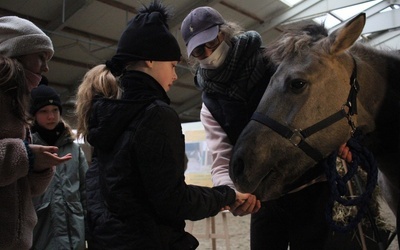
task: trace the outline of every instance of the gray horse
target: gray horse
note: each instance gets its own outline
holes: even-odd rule
[[[309,26],[303,29],[295,29],[287,31],[278,40],[267,47],[266,55],[277,67],[253,117],[241,134],[235,146],[230,169],[230,176],[240,191],[253,193],[263,200],[275,199],[285,194],[289,185],[294,182],[321,159],[329,155],[349,139],[356,128],[365,135],[364,145],[373,153],[379,164],[379,182],[383,195],[393,212],[397,215],[400,191],[400,54],[396,51],[384,51],[356,42],[362,31],[366,21],[365,14],[360,14],[345,25],[329,35],[321,25]]]

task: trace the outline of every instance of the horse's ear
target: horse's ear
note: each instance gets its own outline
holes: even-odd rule
[[[329,35],[330,50],[330,54],[335,54],[340,53],[349,48],[350,48],[359,37],[364,27],[366,21],[366,17],[365,13],[361,13],[352,19],[343,26]]]

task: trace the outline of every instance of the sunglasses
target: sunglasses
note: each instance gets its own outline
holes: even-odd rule
[[[191,54],[194,57],[199,57],[203,56],[205,52],[205,48],[209,49],[213,51],[219,46],[221,42],[219,38],[219,33],[216,38],[211,41],[208,42],[204,44],[198,46],[194,49],[193,50]]]

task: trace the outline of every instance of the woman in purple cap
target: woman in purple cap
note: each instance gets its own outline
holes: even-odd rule
[[[228,167],[232,146],[248,121],[246,110],[254,110],[264,90],[268,83],[270,74],[266,71],[267,66],[262,57],[261,38],[257,32],[244,32],[240,26],[232,22],[227,23],[218,11],[210,7],[199,7],[192,11],[184,20],[181,27],[181,31],[187,46],[187,53],[201,66],[196,69],[195,85],[203,91],[203,104],[201,114],[201,119],[206,130],[208,145],[213,155],[212,174],[214,185],[228,185],[234,188],[233,182],[229,177]],[[246,202],[239,207],[232,209],[231,212],[236,215],[244,215],[257,212],[260,207],[260,203],[254,195],[250,195]],[[227,67],[225,62],[234,62]],[[248,92],[240,90],[248,88]],[[225,115],[235,113],[236,115]],[[240,75],[240,79],[235,78]]]
[[[196,67],[195,84],[202,92],[202,99],[203,103],[200,115],[201,120],[205,128],[208,146],[214,158],[212,165],[212,177],[214,185],[228,185],[235,188],[229,174],[229,163],[233,146],[256,108],[275,70],[275,66],[270,64],[263,54],[262,39],[256,31],[245,31],[235,23],[226,21],[217,10],[206,6],[194,9],[184,19],[181,26],[182,35],[187,47],[188,60],[194,62]],[[248,199],[241,205],[230,210],[235,215],[244,215],[251,214],[251,249],[278,249],[287,250],[289,243],[291,249],[322,249],[329,234],[329,228],[325,220],[324,207],[329,195],[328,185],[324,177],[323,168],[315,168],[306,177],[302,177],[290,187],[291,192],[279,199],[260,202],[254,195],[250,195]],[[348,148],[344,148],[342,156],[346,159]],[[301,230],[295,229],[306,226],[308,230]]]

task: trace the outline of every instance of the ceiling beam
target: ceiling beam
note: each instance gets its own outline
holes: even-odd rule
[[[7,9],[0,8],[0,16],[16,16],[29,20],[35,24],[39,27],[44,27],[48,22],[44,20],[40,19],[30,16],[22,14],[17,12],[11,11]]]
[[[179,25],[179,30],[181,25],[181,24],[184,19],[190,12],[192,10],[198,7],[204,6],[206,5],[212,7],[212,5],[213,5],[219,2],[219,0],[212,0],[208,1],[200,0],[195,1],[191,0],[178,12],[174,13],[174,15],[172,19],[168,21],[169,27],[174,27]]]
[[[97,0],[97,1],[108,5],[118,9],[132,13],[136,15],[137,13],[138,15],[138,10],[134,7],[114,0]]]
[[[51,21],[47,24],[45,28],[48,30],[53,31],[58,31],[65,27],[68,22],[69,18],[70,19],[77,13],[82,9],[91,4],[94,0],[86,0],[74,1],[62,0],[63,2],[61,11],[61,15],[57,16],[57,18]]]
[[[225,1],[222,1],[219,3],[235,11],[253,19],[259,23],[260,24],[264,23],[264,20],[255,15],[249,11],[247,11],[240,7],[236,5],[229,3]]]
[[[65,26],[61,31],[67,33],[77,36],[86,38],[92,40],[104,43],[108,45],[115,45],[119,42],[116,40],[112,39],[87,32]],[[56,35],[63,36],[63,35],[56,31],[48,29],[45,27],[49,26],[49,22],[41,19],[35,18],[31,16],[25,15],[15,12],[9,10],[3,9],[0,8],[0,16],[6,16],[13,15],[21,17],[31,21],[36,25],[41,28],[46,33],[51,35],[52,34]],[[84,41],[84,43],[91,43],[91,41]]]
[[[382,46],[387,46],[394,49],[400,49],[399,44],[400,34],[400,30],[394,30],[396,31],[392,31],[386,32],[370,40],[367,40],[368,44],[369,44],[375,47]]]
[[[350,0],[352,1],[346,0],[325,0],[317,3],[309,8],[306,9],[297,15],[292,17],[289,21],[300,21],[298,20],[308,19],[316,17],[323,15],[328,12],[334,11],[335,10],[360,4],[367,2],[369,2],[372,0]],[[357,14],[359,13],[354,13]]]
[[[64,32],[74,35],[97,41],[108,44],[109,45],[116,45],[118,44],[118,40],[116,40],[101,36],[90,33],[76,29],[68,27],[65,27],[61,30]]]
[[[263,21],[265,22],[261,25],[257,25],[256,27],[251,27],[248,29],[252,30],[251,29],[256,31],[261,34],[262,34],[274,28],[296,16],[303,12],[309,8],[310,8],[319,2],[323,1],[321,0],[308,0],[308,1],[301,2],[303,3],[297,5],[282,13],[277,13],[277,16],[271,18]]]
[[[378,13],[382,10],[391,6],[390,5],[387,1],[383,1],[363,11],[366,15],[368,24],[370,17]],[[343,22],[339,24],[330,28],[329,30],[330,32],[337,29],[338,28],[345,24],[345,22]],[[354,13],[354,16],[358,14],[360,13]],[[344,20],[342,21],[346,21],[348,20]]]
[[[100,49],[109,49],[116,50],[116,45],[118,44],[118,40],[116,40],[94,34],[76,29],[66,26],[62,28],[61,32],[53,30],[48,30],[47,27],[51,26],[48,21],[32,17],[33,16],[24,15],[19,13],[4,9],[0,8],[0,16],[4,16],[13,15],[17,16],[22,17],[33,22],[33,23],[39,27],[46,33],[50,36],[54,35],[59,36],[73,40],[78,40],[83,43],[96,46]],[[63,61],[59,58],[58,62],[79,67],[88,68],[86,63],[67,60]],[[69,36],[62,33],[70,34],[74,36]],[[82,40],[76,37],[86,38]],[[98,42],[103,43],[103,44],[96,43]]]
[[[375,15],[368,17],[367,20],[366,24],[363,30],[362,34],[378,32],[380,31],[394,29],[400,28],[400,9],[393,9],[393,10],[375,14]]]
[[[77,67],[88,69],[92,68],[98,64],[94,64],[77,61],[63,58],[55,56],[53,56],[51,60],[53,62],[61,63],[64,64]],[[178,67],[187,70],[187,66],[186,66],[181,62],[176,66]],[[196,88],[189,87],[185,85],[181,84],[176,85],[182,88],[187,88],[192,90]]]
[[[51,62],[55,62],[64,64],[72,66],[84,68],[89,69],[90,69],[97,65],[95,64],[91,64],[77,61],[53,56],[51,60]]]

